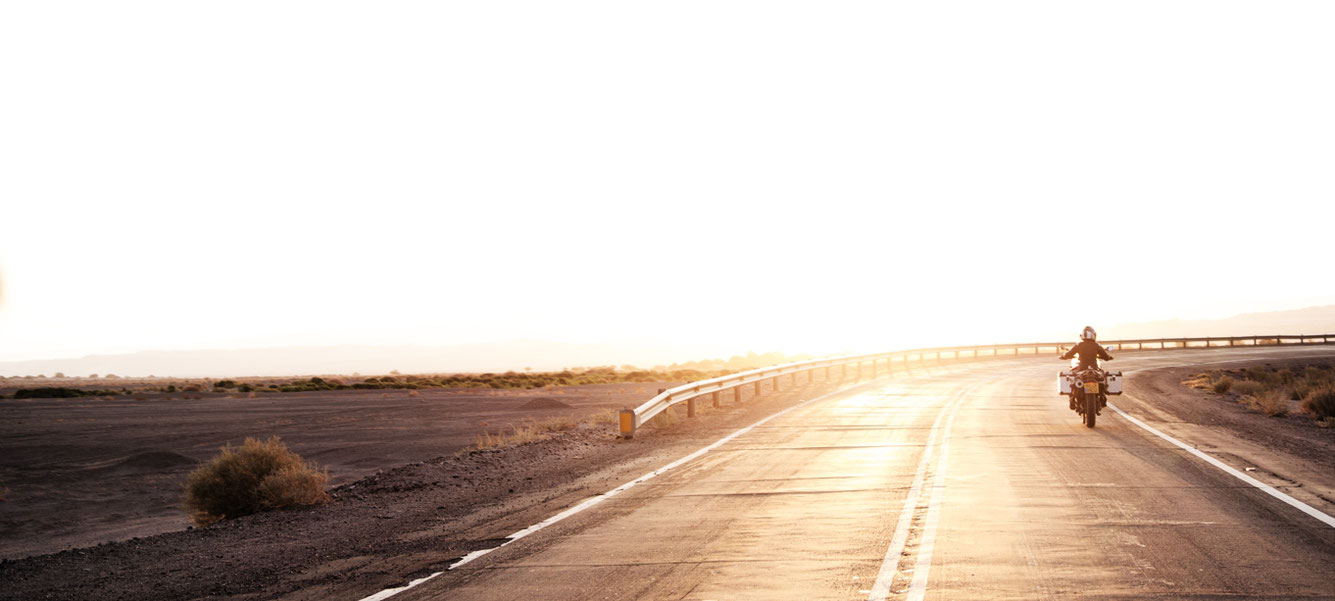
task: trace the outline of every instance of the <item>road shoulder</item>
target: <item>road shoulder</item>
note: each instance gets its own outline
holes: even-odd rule
[[[1201,367],[1175,367],[1139,371],[1129,376],[1125,394],[1114,401],[1116,405],[1150,425],[1247,474],[1328,514],[1335,515],[1335,429],[1321,428],[1307,415],[1291,414],[1286,417],[1270,417],[1245,407],[1235,399],[1189,388],[1181,383],[1190,375],[1201,371]],[[1272,360],[1238,363],[1238,366],[1293,363],[1300,364],[1312,359]]]

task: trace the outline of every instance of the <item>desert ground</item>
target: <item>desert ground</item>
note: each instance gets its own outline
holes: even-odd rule
[[[505,392],[446,390],[302,393],[255,398],[150,399],[135,402],[88,400],[3,401],[3,485],[12,488],[10,500],[0,504],[7,560],[0,562],[0,599],[346,599],[350,601],[437,571],[469,552],[495,547],[504,536],[626,482],[768,415],[828,393],[895,382],[930,393],[935,382],[967,381],[987,366],[964,361],[925,365],[875,381],[801,381],[755,396],[747,389],[741,403],[714,409],[703,403],[701,419],[652,425],[631,441],[616,439],[609,426],[588,424],[533,442],[499,448],[472,449],[475,434],[501,424],[568,414],[579,416],[638,403],[668,384],[623,384]],[[1182,385],[1197,367],[1165,367],[1132,374],[1119,405],[1213,448],[1233,450],[1267,476],[1284,474],[1309,485],[1302,494],[1334,504],[1335,429],[1321,428],[1303,414],[1274,419],[1247,408],[1235,395],[1219,395]],[[184,474],[223,443],[276,433],[303,455],[331,466],[333,502],[314,509],[275,511],[190,530],[178,506]],[[1066,417],[1073,436],[1107,436],[1118,427],[1114,417],[1089,434],[1064,410],[1064,399],[1052,393],[1041,402]],[[1231,366],[1298,364],[1313,359],[1242,360]],[[1037,358],[1014,363],[1045,370]],[[556,400],[571,407],[544,409]]]
[[[499,424],[571,414],[577,417],[638,403],[673,383],[617,384],[521,391],[420,390],[416,398],[404,391],[286,394],[254,399],[213,398],[95,405],[84,399],[4,402],[5,468],[14,501],[2,503],[8,558],[0,562],[0,599],[139,599],[150,591],[153,599],[360,599],[366,592],[404,582],[404,576],[434,570],[472,549],[489,547],[512,521],[539,521],[552,512],[670,461],[736,428],[797,402],[856,383],[818,379],[773,391],[767,384],[758,397],[747,386],[738,405],[729,401],[717,410],[704,403],[698,420],[686,420],[678,410],[672,423],[646,426],[635,440],[619,440],[610,426],[589,424],[531,443],[481,450],[473,448],[475,434]],[[308,510],[275,511],[222,522],[206,528],[190,528],[179,504],[184,474],[224,443],[269,433],[279,435],[297,452],[328,465],[336,476],[329,505]],[[571,409],[523,409],[528,404],[549,405],[552,398],[571,405]],[[59,463],[36,459],[57,452],[66,459]],[[38,502],[25,501],[35,488],[47,495]],[[139,516],[132,528],[118,527],[132,515]],[[68,578],[70,570],[88,577]]]
[[[59,399],[0,399],[0,487],[9,489],[0,505],[0,558],[10,559],[185,529],[191,524],[180,507],[184,475],[227,444],[238,445],[247,437],[279,436],[295,452],[328,468],[332,486],[350,483],[384,469],[457,452],[473,445],[478,434],[506,429],[508,425],[565,416],[581,419],[605,409],[619,409],[640,403],[671,383],[625,383],[523,390],[448,389],[347,391],[260,394],[251,399],[242,394],[195,393],[190,395],[149,393],[130,396]]]

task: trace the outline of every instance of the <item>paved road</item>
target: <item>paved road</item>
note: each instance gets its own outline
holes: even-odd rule
[[[1054,392],[1057,361],[1007,360],[920,369],[804,405],[755,428],[692,461],[579,514],[393,597],[396,601],[510,599],[1043,599],[1076,596],[1104,599],[1335,599],[1335,530],[1107,410],[1094,430],[1085,429]],[[1263,351],[1250,349],[1129,354],[1113,365],[1124,370],[1241,358]],[[1296,349],[1282,354],[1331,353],[1330,349]]]

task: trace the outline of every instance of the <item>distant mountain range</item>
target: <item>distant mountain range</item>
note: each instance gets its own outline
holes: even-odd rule
[[[451,346],[380,346],[360,345],[203,350],[145,351],[127,354],[86,356],[81,358],[0,362],[0,377],[63,373],[68,376],[117,374],[121,376],[208,377],[281,376],[341,374],[384,374],[395,370],[405,373],[456,373],[521,371],[527,368],[544,371],[580,366],[632,365],[645,368],[702,358],[700,349],[643,342],[629,343],[577,344],[542,341],[515,341],[498,343]],[[1173,320],[1116,325],[1100,328],[1101,339],[1335,333],[1335,305],[1285,311],[1246,314],[1215,320]]]

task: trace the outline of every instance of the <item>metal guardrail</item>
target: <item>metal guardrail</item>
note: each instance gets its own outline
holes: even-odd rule
[[[1072,343],[1042,342],[1013,344],[923,348],[810,360],[754,369],[715,378],[697,381],[665,390],[636,408],[622,410],[619,415],[619,431],[622,438],[631,438],[640,426],[674,405],[687,402],[687,417],[696,417],[696,399],[710,394],[714,408],[721,407],[721,394],[731,389],[734,402],[740,402],[742,386],[752,384],[756,395],[760,395],[762,382],[771,381],[773,390],[779,390],[781,376],[790,376],[790,385],[795,385],[797,374],[805,373],[810,383],[814,371],[823,369],[826,381],[830,379],[830,369],[839,368],[841,379],[847,379],[850,366],[855,370],[854,379],[861,380],[864,366],[869,366],[870,376],[876,378],[881,363],[890,371],[896,359],[905,365],[910,361],[973,359],[998,356],[1041,355],[1044,351],[1059,353]],[[1305,335],[1289,335],[1285,334],[1226,337],[1200,337],[1112,340],[1102,341],[1103,346],[1111,350],[1154,350],[1249,346],[1329,344],[1335,334]]]

